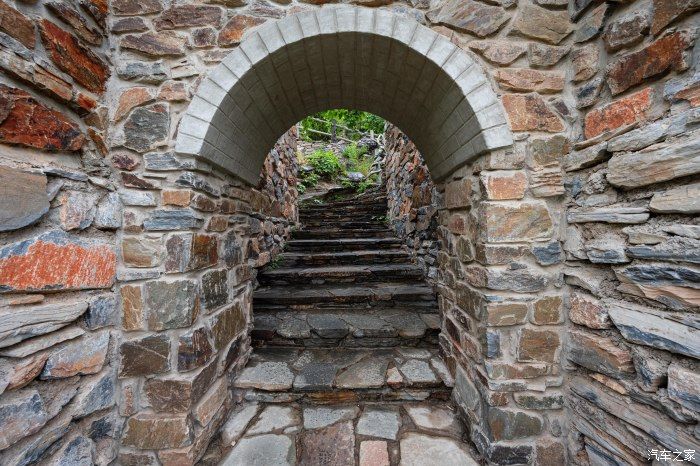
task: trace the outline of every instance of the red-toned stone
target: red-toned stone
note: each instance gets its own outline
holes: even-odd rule
[[[137,285],[125,285],[120,288],[120,292],[122,309],[122,328],[127,331],[142,330],[145,328],[144,321],[144,309],[141,286]]]
[[[77,124],[58,111],[45,107],[32,98],[29,94],[19,89],[10,87],[0,84],[0,142],[12,144],[18,144],[45,150],[59,150],[78,151],[83,145],[85,138]]]
[[[524,173],[520,171],[514,172],[499,171],[497,172],[483,172],[481,175],[481,180],[486,192],[487,198],[493,200],[523,199],[527,185],[527,178]]]
[[[672,22],[684,14],[700,8],[700,4],[696,1],[692,0],[653,0],[653,12],[651,28],[651,34],[656,35]]]
[[[60,231],[51,231],[37,237],[8,245],[0,250],[0,291],[13,291],[72,290],[110,287],[114,281],[116,270],[116,255],[113,247],[103,242],[79,239]]]
[[[249,29],[264,23],[267,19],[246,15],[239,14],[232,17],[219,33],[218,44],[221,46],[232,46],[238,44],[241,40],[244,33]]]
[[[121,172],[122,184],[126,187],[139,189],[150,190],[161,189],[151,182],[143,178],[137,176],[132,173]]]
[[[141,449],[152,449],[177,448],[190,445],[193,439],[193,432],[191,421],[187,415],[176,415],[138,414],[128,419],[122,439],[123,445],[135,447]]]
[[[133,87],[123,91],[120,95],[116,110],[114,112],[114,120],[119,121],[129,113],[132,109],[149,102],[153,100],[154,96],[151,90],[145,87]]]
[[[181,82],[172,81],[164,84],[159,91],[158,96],[158,100],[175,101],[184,101],[188,100],[188,96],[187,89],[185,83]]]
[[[40,24],[42,42],[50,57],[57,67],[68,74],[87,89],[100,94],[104,92],[106,83],[110,75],[109,69],[105,62],[89,49],[81,44],[77,38],[44,18]]]
[[[97,107],[98,103],[93,97],[81,92],[77,92],[73,101],[74,105],[73,106],[81,115],[85,115],[93,111]]]
[[[166,190],[162,192],[162,203],[165,205],[172,205],[184,207],[189,205],[193,192],[189,190]]]
[[[101,32],[89,24],[83,16],[75,7],[64,0],[57,0],[46,3],[47,8],[54,13],[54,15],[73,28],[78,37],[89,44],[99,46],[102,42],[102,36]]]
[[[646,111],[651,107],[652,99],[652,88],[647,88],[636,93],[613,102],[601,108],[595,109],[588,113],[585,118],[585,127],[584,134],[587,139],[595,137],[601,134],[644,119]]]
[[[674,70],[682,70],[688,67],[682,52],[693,44],[688,32],[675,32],[657,40],[640,51],[625,55],[612,63],[607,70],[607,82],[613,95],[618,94],[634,86],[643,82],[647,79]]]
[[[0,31],[9,35],[21,43],[28,48],[34,49],[35,45],[35,35],[34,26],[31,20],[15,9],[11,7],[4,2],[0,0]]]
[[[43,91],[63,102],[68,102],[72,100],[73,96],[73,88],[71,84],[58,76],[48,68],[48,66],[40,64],[36,64],[33,68],[33,73],[32,78],[34,85]]]
[[[529,94],[525,95],[511,94],[503,95],[503,103],[509,119],[512,131],[534,131],[559,132],[564,130],[564,126],[560,119],[547,105],[539,94]]]
[[[106,19],[109,9],[108,4],[108,0],[81,0],[80,2],[83,7],[103,29],[106,27]]]

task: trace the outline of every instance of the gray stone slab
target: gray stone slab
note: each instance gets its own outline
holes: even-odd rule
[[[303,409],[304,429],[314,429],[326,427],[337,422],[353,419],[357,416],[358,410],[356,407],[340,408],[317,407],[313,408],[307,408]]]
[[[222,465],[229,466],[272,466],[295,465],[296,449],[290,437],[283,435],[274,435],[270,434],[241,439],[222,463]]]
[[[401,459],[400,466],[424,466],[434,464],[444,466],[477,466],[478,464],[455,440],[443,437],[437,437],[413,433],[409,433],[400,442]]]
[[[263,362],[251,367],[246,367],[236,379],[235,384],[236,388],[255,388],[268,391],[277,391],[286,390],[292,387],[294,375],[285,362]]]
[[[390,440],[396,440],[400,425],[400,417],[398,412],[393,410],[388,410],[370,409],[366,408],[359,420],[357,426],[357,433],[363,435],[382,438]]]

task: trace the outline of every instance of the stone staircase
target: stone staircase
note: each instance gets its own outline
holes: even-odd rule
[[[259,286],[253,300],[254,317],[253,344],[255,350],[248,365],[236,380],[236,387],[245,391],[246,400],[267,402],[301,400],[312,402],[393,401],[449,398],[451,381],[448,371],[437,353],[440,322],[435,294],[423,278],[422,270],[412,263],[410,256],[385,223],[386,197],[375,191],[347,199],[310,202],[300,208],[301,228],[294,232],[284,251],[258,276]]]

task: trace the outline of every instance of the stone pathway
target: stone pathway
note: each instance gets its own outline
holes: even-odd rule
[[[440,319],[434,293],[398,239],[387,229],[383,219],[386,212],[386,198],[373,192],[354,199],[306,206],[299,210],[303,228],[294,232],[283,253],[257,277],[260,285],[254,295],[253,355],[234,383],[238,398],[244,400],[225,425],[218,444],[207,456],[209,464],[244,465],[357,465],[368,466],[395,465],[474,465],[460,424],[450,406],[450,394],[453,381],[437,350]]]
[[[218,453],[223,459],[220,464],[231,466],[271,466],[275,465],[334,466],[352,465],[369,466],[426,466],[430,465],[451,466],[466,466],[477,465],[462,438],[464,432],[453,411],[444,403],[403,403],[397,404],[377,403],[343,404],[330,406],[289,403],[285,405],[249,402],[238,407],[223,428]]]

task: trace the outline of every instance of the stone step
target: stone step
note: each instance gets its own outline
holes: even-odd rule
[[[247,401],[279,402],[302,401],[312,403],[328,403],[362,401],[394,401],[403,400],[448,399],[453,382],[445,365],[435,348],[375,348],[371,349],[337,348],[332,351],[322,348],[267,347],[255,349],[247,365],[235,380],[234,387],[242,391]]]
[[[333,228],[329,229],[297,230],[292,232],[292,239],[330,239],[353,238],[389,238],[394,236],[394,232],[388,229],[374,229],[370,230],[366,229],[344,229]]]
[[[326,208],[334,209],[347,207],[354,208],[373,207],[382,206],[386,209],[387,201],[387,196],[378,196],[376,197],[359,197],[333,201],[317,202],[310,202],[303,204],[300,208],[304,210],[310,210]]]
[[[423,282],[413,284],[385,282],[351,286],[325,286],[321,285],[312,287],[307,286],[291,287],[260,287],[255,291],[253,300],[254,306],[265,305],[315,305],[349,303],[363,303],[375,306],[392,303],[411,303],[415,306],[431,306],[435,301],[435,295],[431,287]]]
[[[321,238],[317,239],[295,240],[291,240],[285,243],[285,250],[292,252],[302,251],[307,252],[321,252],[371,250],[380,250],[402,248],[403,242],[397,238],[388,237],[386,238],[349,238],[327,239]]]
[[[253,346],[338,347],[351,347],[360,348],[405,346],[403,347],[433,347],[437,345],[441,321],[436,308],[423,310],[401,307],[360,310],[348,305],[347,309],[327,310],[292,311],[275,309],[256,308],[254,312],[254,328],[252,334]]]
[[[367,221],[361,220],[312,220],[310,221],[301,221],[302,229],[306,230],[319,229],[338,229],[342,230],[347,229],[386,230],[387,226],[384,221],[376,220],[371,220]]]
[[[331,266],[297,266],[269,269],[258,275],[258,282],[264,286],[273,286],[341,284],[362,284],[387,280],[398,281],[409,280],[413,283],[422,277],[422,269],[415,265],[404,263],[400,264],[339,265]]]
[[[411,259],[410,255],[405,251],[401,249],[380,249],[376,250],[360,250],[343,252],[339,251],[325,252],[314,252],[307,254],[299,252],[286,252],[279,255],[277,260],[279,265],[283,267],[328,266],[353,265],[390,264],[405,264],[410,263]]]
[[[360,209],[354,209],[350,210],[349,208],[344,209],[332,210],[325,209],[309,211],[310,210],[300,210],[299,215],[301,219],[334,219],[345,218],[349,219],[356,218],[378,218],[385,217],[387,212],[386,208],[372,207],[374,208]]]

